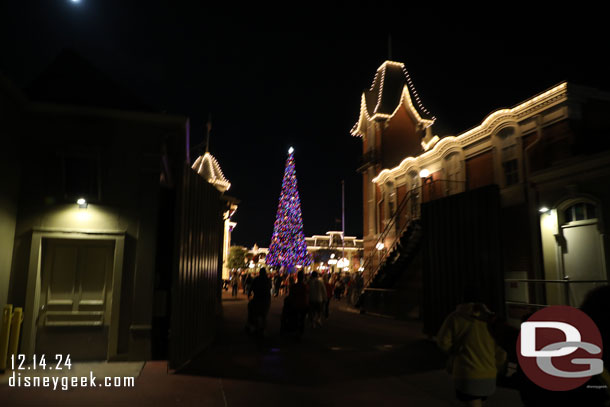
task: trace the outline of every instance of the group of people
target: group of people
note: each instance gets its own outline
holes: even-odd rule
[[[350,303],[354,303],[362,290],[364,283],[361,273],[356,273],[353,276],[349,273],[321,274],[326,285],[331,285],[328,288],[331,297],[339,300],[346,298]],[[237,297],[240,287],[244,295],[245,293],[249,298],[252,293],[252,284],[255,278],[254,273],[241,271],[243,272],[234,271],[230,276],[228,281],[226,280],[224,286],[225,290],[232,289],[232,296]],[[295,273],[291,274],[282,272],[276,272],[270,275],[265,272],[271,283],[271,293],[274,298],[283,295],[288,295],[291,287],[297,283],[297,277]],[[305,276],[306,279],[311,279],[313,275],[320,276],[317,272],[313,272]]]
[[[303,335],[306,319],[312,328],[317,328],[322,326],[324,320],[329,317],[330,302],[332,298],[339,300],[344,296],[357,298],[363,286],[363,281],[360,273],[353,277],[348,274],[337,273],[333,275],[327,274],[320,275],[316,270],[307,275],[301,270],[295,274],[276,273],[270,276],[267,273],[265,268],[261,268],[257,277],[253,278],[251,274],[241,276],[234,274],[231,278],[232,295],[236,297],[240,281],[242,285],[242,290],[249,298],[248,313],[248,330],[252,332],[265,330],[267,316],[272,298],[281,295],[286,295],[282,315],[282,332],[294,332]]]

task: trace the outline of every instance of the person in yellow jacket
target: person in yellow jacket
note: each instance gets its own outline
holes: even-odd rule
[[[506,352],[498,346],[488,328],[490,322],[493,315],[484,304],[475,302],[459,304],[456,310],[448,316],[442,325],[437,335],[437,344],[445,352],[449,354],[448,369],[453,378],[457,397],[465,406],[482,406],[483,401],[495,392],[497,371],[504,365],[506,358]]]

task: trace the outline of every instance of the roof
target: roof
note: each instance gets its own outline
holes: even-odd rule
[[[363,135],[366,130],[365,121],[385,121],[391,119],[401,105],[405,105],[417,122],[427,127],[433,123],[435,118],[423,105],[408,73],[401,62],[385,61],[377,70],[370,89],[363,92],[361,99],[361,107],[359,119],[352,130],[352,135]]]
[[[203,155],[198,157],[192,166],[193,171],[194,170],[211,184],[215,186],[219,191],[223,192],[229,189],[231,185],[229,181],[225,178],[220,166],[214,156],[207,152]]]
[[[100,71],[78,53],[70,49],[64,49],[55,59],[24,91],[30,100],[40,102],[47,102],[68,105],[75,105],[147,112],[156,111],[143,103],[128,90]]]

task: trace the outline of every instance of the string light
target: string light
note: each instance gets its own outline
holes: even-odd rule
[[[500,109],[493,112],[484,119],[481,124],[457,136],[445,137],[438,142],[428,151],[416,157],[407,157],[397,166],[392,169],[385,169],[378,174],[372,181],[373,183],[384,182],[389,178],[398,176],[409,164],[418,163],[422,163],[435,155],[440,155],[444,147],[454,143],[463,146],[470,144],[488,136],[491,131],[495,128],[494,124],[501,119],[520,119],[527,114],[531,113],[530,109],[537,107],[554,98],[567,96],[567,83],[563,82],[547,91],[540,94],[510,109]]]
[[[435,122],[436,118],[426,119],[422,118],[414,105],[411,96],[411,92],[415,97],[416,103],[420,110],[427,115],[430,115],[429,111],[424,107],[413,85],[410,77],[403,64],[395,61],[385,61],[377,70],[371,86],[369,92],[374,91],[375,87],[379,87],[377,98],[377,103],[373,111],[373,116],[369,115],[365,94],[363,93],[361,97],[361,106],[359,119],[349,132],[354,136],[360,136],[364,135],[363,124],[363,117],[368,121],[383,120],[391,120],[398,111],[400,107],[404,104],[408,107],[408,109],[422,127],[426,128],[430,126]],[[386,70],[388,65],[400,67],[406,79],[407,84],[403,86],[399,102],[391,114],[377,112],[381,105],[385,83]],[[378,80],[381,74],[381,78],[378,82]]]
[[[191,168],[210,183],[218,187],[224,192],[230,188],[231,184],[225,177],[216,159],[208,151],[205,154],[197,158]]]
[[[283,181],[273,233],[266,261],[269,266],[276,267],[309,266],[312,262],[307,250],[307,245],[303,229],[303,225],[295,168],[294,151],[291,146],[286,164]]]

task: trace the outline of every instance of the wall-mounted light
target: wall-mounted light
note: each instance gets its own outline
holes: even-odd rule
[[[383,242],[379,242],[378,244],[377,242],[376,249],[380,251],[384,249],[385,247],[384,243]]]
[[[539,209],[540,214],[541,213],[547,213],[551,210],[548,207],[544,206]]]
[[[427,169],[422,169],[419,174],[420,178],[426,178],[430,175],[430,171]]]
[[[79,208],[87,208],[88,206],[88,204],[85,198],[80,198],[75,202],[78,204]]]

